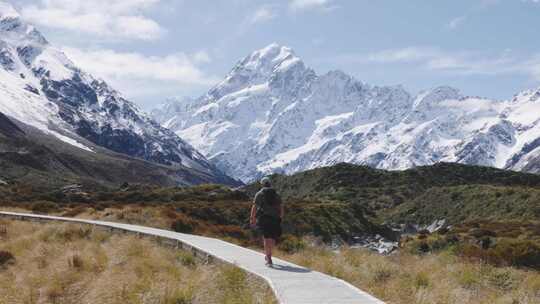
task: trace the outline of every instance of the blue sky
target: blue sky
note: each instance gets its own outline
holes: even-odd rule
[[[52,43],[61,48],[81,67],[108,81],[131,99],[148,109],[162,102],[169,96],[199,96],[224,77],[236,62],[253,51],[274,42],[291,47],[311,67],[320,74],[339,68],[363,81],[374,85],[401,85],[413,92],[441,85],[456,86],[465,94],[500,99],[509,98],[520,90],[538,87],[540,82],[540,0],[410,0],[404,1],[374,0],[191,0],[11,0],[25,18],[36,25]]]

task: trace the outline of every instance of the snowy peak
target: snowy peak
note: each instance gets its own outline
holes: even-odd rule
[[[439,162],[456,162],[513,169],[531,168],[530,160],[540,158],[540,89],[521,92],[510,102],[463,96],[458,89],[446,86],[438,87],[413,95],[400,86],[371,86],[361,82],[341,71],[333,71],[320,75],[309,69],[291,49],[277,44],[272,44],[250,54],[237,64],[222,82],[196,101],[163,108],[168,116],[156,116],[161,123],[174,131],[204,153],[220,169],[247,182],[270,173],[290,173],[342,162],[362,164],[385,169],[402,169]]]
[[[188,97],[177,97],[173,98],[170,98],[156,108],[151,111],[151,116],[162,124],[165,128],[171,128],[171,124],[175,122],[170,120],[175,117],[178,113],[186,112],[191,105],[195,103],[195,99]]]
[[[11,4],[4,1],[0,1],[0,20],[20,18],[20,14],[17,11]]]
[[[288,81],[305,73],[306,69],[302,61],[294,52],[291,48],[273,43],[266,47],[256,51],[242,59],[231,71],[222,82],[210,90],[208,94],[210,98],[219,99],[224,96],[233,92],[253,86],[262,85],[283,85],[282,82],[286,77]]]
[[[11,5],[0,1],[0,112],[24,124],[34,127],[67,143],[90,152],[103,151],[99,147],[177,169],[189,168],[210,177],[216,182],[231,183],[231,180],[209,163],[207,159],[190,145],[171,131],[164,128],[106,83],[81,70],[60,51],[46,41],[39,31],[29,24],[23,21]]]
[[[516,103],[531,102],[540,102],[540,87],[536,89],[526,90],[516,94],[512,100],[512,102]]]
[[[235,70],[253,71],[262,75],[269,75],[272,73],[285,70],[294,65],[302,63],[291,48],[274,43],[262,49],[256,51],[242,60]]]
[[[34,26],[30,25],[22,20],[20,15],[11,4],[1,1],[0,2],[0,36],[2,40],[8,40],[12,43],[19,45],[30,44],[45,45],[49,43],[47,41],[40,32],[36,30]]]
[[[433,89],[426,91],[421,92],[416,98],[414,105],[415,108],[428,107],[434,106],[443,101],[450,100],[458,100],[462,98],[459,90],[448,86],[440,86]]]

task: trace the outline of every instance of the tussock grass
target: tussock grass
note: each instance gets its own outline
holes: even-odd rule
[[[238,268],[231,266],[202,264],[189,253],[160,246],[150,239],[127,235],[111,234],[103,230],[75,224],[37,223],[1,220],[0,226],[5,227],[5,233],[1,234],[0,252],[6,252],[5,256],[8,261],[0,269],[0,304],[33,303],[128,303],[185,304],[208,303],[232,303],[237,304],[260,303],[275,303],[275,299],[271,291],[266,285],[251,278]]]
[[[444,251],[432,254],[417,255],[405,251],[389,256],[382,256],[363,249],[345,248],[339,251],[335,251],[318,247],[308,246],[304,250],[291,254],[280,252],[281,256],[296,263],[340,278],[390,303],[397,304],[494,304],[518,303],[523,304],[540,303],[540,272],[509,267],[496,267],[483,263],[464,260],[448,251]]]

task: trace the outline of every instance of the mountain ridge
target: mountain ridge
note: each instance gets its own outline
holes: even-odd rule
[[[319,76],[301,60],[291,48],[272,44],[241,59],[223,80],[204,95],[188,102],[169,102],[167,111],[154,110],[159,122],[190,142],[223,171],[248,182],[272,173],[292,173],[342,162],[347,162],[387,169],[403,169],[440,162],[453,162],[535,172],[540,172],[534,164],[540,155],[540,121],[533,113],[540,111],[540,104],[536,102],[540,95],[540,88],[517,93],[512,100],[501,101],[462,95],[459,90],[448,86],[441,86],[412,95],[401,86],[371,86],[341,71],[331,71]]]
[[[51,135],[69,145],[91,152],[95,152],[95,145],[111,151],[180,170],[193,169],[205,175],[214,176],[213,181],[218,183],[239,184],[235,180],[225,175],[189,144],[168,129],[164,128],[102,80],[97,79],[77,67],[64,53],[52,46],[35,27],[25,22],[11,5],[5,2],[0,2],[0,112],[22,123],[40,130],[46,135]]]

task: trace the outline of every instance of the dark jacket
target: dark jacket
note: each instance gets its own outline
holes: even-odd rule
[[[280,197],[276,191],[272,188],[268,187],[264,187],[255,195],[254,202],[257,208],[257,212],[256,215],[258,219],[262,216],[267,216],[275,218],[281,218],[281,211],[282,201]]]

